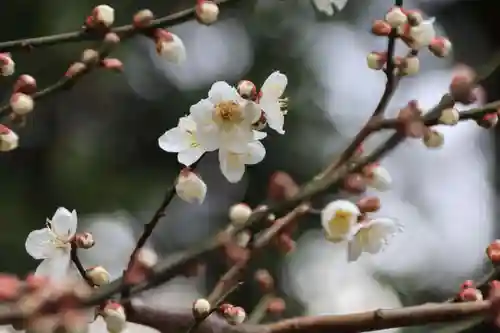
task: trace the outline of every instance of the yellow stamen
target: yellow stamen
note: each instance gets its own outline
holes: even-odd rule
[[[239,123],[244,120],[242,107],[237,103],[233,101],[224,101],[215,105],[214,119],[216,122],[229,123]]]

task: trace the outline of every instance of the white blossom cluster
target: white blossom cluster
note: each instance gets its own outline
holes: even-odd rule
[[[268,135],[260,130],[266,125],[280,134],[284,134],[285,101],[282,97],[288,81],[286,75],[276,71],[267,78],[258,93],[254,84],[246,80],[240,82],[236,88],[223,81],[214,83],[208,93],[208,97],[191,106],[189,114],[180,118],[177,126],[165,132],[158,140],[159,147],[168,152],[177,153],[178,162],[187,167],[194,165],[206,152],[218,151],[220,170],[227,180],[232,183],[236,183],[242,179],[247,165],[255,165],[264,159],[266,152],[265,148],[261,141]],[[206,193],[206,186],[201,178],[187,168],[180,173],[176,189],[179,196],[186,201],[202,203]]]

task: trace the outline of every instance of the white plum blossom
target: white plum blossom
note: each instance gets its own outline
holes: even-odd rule
[[[70,252],[72,238],[75,234],[77,226],[77,214],[75,210],[71,212],[61,206],[56,211],[51,220],[47,220],[47,224],[45,228],[33,231],[28,235],[25,245],[26,251],[35,259],[43,260],[36,270],[35,275],[39,275],[46,276],[52,279],[59,280],[67,277],[71,264]]]
[[[381,251],[387,245],[389,240],[395,235],[403,230],[402,225],[397,220],[389,218],[377,218],[359,223],[355,225],[356,230],[351,240],[349,240],[348,245],[347,257],[349,262],[356,261],[361,255],[364,252],[375,254]]]
[[[361,213],[358,207],[352,202],[345,200],[336,200],[325,206],[321,212],[321,220],[322,226],[326,234],[327,239],[335,243],[341,242],[349,239],[353,235],[358,217]]]
[[[179,119],[178,126],[167,131],[158,139],[158,143],[161,149],[170,152],[178,153],[178,162],[186,166],[189,166],[198,161],[205,152],[205,150],[197,140],[196,135],[196,124],[190,116],[186,116]]]
[[[183,200],[189,203],[197,202],[198,204],[202,204],[206,196],[207,190],[207,186],[203,180],[195,173],[187,169],[185,169],[180,172],[175,188],[177,195]]]
[[[258,103],[264,114],[270,128],[271,128],[280,134],[284,134],[284,114],[282,110],[282,102],[281,98],[287,85],[288,81],[287,76],[275,70],[265,81],[260,90]]]
[[[235,183],[241,180],[244,174],[247,165],[251,165],[259,163],[264,159],[266,152],[265,148],[260,141],[255,141],[247,144],[247,151],[241,153],[237,153],[224,149],[219,149],[219,160],[221,172],[230,183]]]
[[[256,107],[254,103],[249,103],[240,96],[235,88],[223,81],[219,81],[213,84],[208,94],[208,98],[202,100],[191,107],[190,113],[197,126],[197,138],[199,143],[208,151],[213,151],[220,148],[237,153],[245,153],[247,150],[248,143],[252,141],[254,135],[251,128],[252,123],[258,120],[260,116],[260,110]]]
[[[368,186],[379,191],[385,191],[389,190],[392,184],[392,178],[388,170],[380,165],[376,164],[370,166],[365,174]]]
[[[329,16],[331,16],[340,11],[345,7],[348,1],[349,0],[312,0],[312,3],[315,8],[320,12]]]
[[[417,50],[430,45],[433,40],[436,36],[436,32],[434,26],[435,18],[431,18],[426,20],[415,26],[410,27],[408,35],[411,39],[411,43],[410,45],[413,49]]]

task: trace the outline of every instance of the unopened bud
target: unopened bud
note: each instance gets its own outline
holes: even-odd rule
[[[190,203],[195,203],[202,204],[205,198],[207,191],[207,186],[201,178],[196,174],[188,169],[183,169],[180,173],[175,187],[177,195],[183,200]]]
[[[86,22],[87,26],[92,27],[96,27],[100,25],[106,27],[110,27],[114,23],[115,17],[114,9],[108,5],[99,5],[94,8],[91,15]]]
[[[396,28],[406,23],[407,21],[407,15],[400,9],[402,8],[395,6],[397,7],[394,7],[386,14],[385,19],[388,24],[393,28]]]
[[[278,315],[284,312],[286,308],[286,304],[284,300],[281,298],[275,298],[270,301],[269,302],[267,306],[267,310],[270,314],[277,315]]]
[[[139,264],[140,264],[144,267],[149,269],[156,265],[158,261],[158,256],[155,251],[149,248],[142,248],[139,252],[137,256],[137,260]]]
[[[226,311],[224,314],[225,318],[226,318],[227,322],[233,325],[237,325],[243,323],[246,318],[246,313],[244,309],[240,307],[236,306],[234,306]]]
[[[102,68],[103,67],[107,69],[119,72],[122,72],[123,70],[123,64],[121,60],[114,58],[106,58],[101,61]]]
[[[379,36],[389,36],[392,30],[391,25],[388,23],[382,20],[375,20],[372,25],[372,29],[371,30],[374,35]]]
[[[8,53],[0,53],[0,75],[5,76],[10,76],[14,73],[15,69],[15,64],[11,57],[12,56]]]
[[[496,265],[500,264],[500,240],[494,240],[487,248],[486,253],[490,261],[495,265]]]
[[[479,290],[475,288],[466,288],[459,293],[459,297],[461,301],[466,302],[477,301],[481,301],[483,300],[483,296],[480,290]]]
[[[212,1],[206,0],[200,0],[196,6],[196,15],[199,22],[205,24],[205,25],[209,25],[217,21],[219,13],[219,9],[217,4]]]
[[[101,266],[96,266],[86,270],[87,275],[95,285],[100,286],[104,285],[109,283],[110,279],[110,276],[107,270]]]
[[[439,119],[439,122],[443,124],[451,126],[455,125],[459,122],[460,118],[460,114],[458,110],[455,108],[448,108],[444,110],[443,110]]]
[[[87,64],[96,64],[99,59],[99,54],[96,50],[92,49],[87,49],[83,51],[81,57],[81,62]]]
[[[268,270],[264,269],[260,269],[255,272],[254,277],[254,278],[257,282],[262,292],[265,293],[272,291],[274,288],[274,280]]]
[[[148,9],[144,9],[139,11],[134,15],[133,20],[133,24],[135,27],[142,28],[148,26],[154,18],[154,15],[152,11]]]
[[[432,53],[436,56],[441,58],[446,57],[451,53],[452,47],[452,43],[446,38],[442,37],[438,37],[433,39],[429,45],[429,49],[431,53]]]
[[[249,100],[255,100],[257,97],[257,89],[254,83],[248,80],[243,80],[239,82],[237,86],[237,90],[241,97],[242,97]]]
[[[118,44],[120,42],[120,38],[117,33],[111,32],[107,32],[103,40],[103,42],[110,46],[113,45],[113,46]]]
[[[452,79],[449,89],[451,95],[454,101],[464,104],[468,105],[473,103],[477,100],[473,92],[474,85],[474,81],[476,77],[476,73],[464,66]]]
[[[440,148],[444,143],[444,135],[441,133],[437,131],[433,130],[429,130],[424,136],[423,141],[426,147],[431,148]]]
[[[14,89],[13,87],[14,92],[18,92],[28,94],[33,94],[37,89],[37,85],[36,81],[33,76],[25,74],[24,74],[20,76],[19,77],[14,85]]]
[[[244,225],[251,215],[252,213],[252,209],[247,205],[243,203],[239,203],[234,205],[230,207],[229,212],[229,218],[232,224],[237,225],[237,226]]]
[[[156,32],[156,49],[158,54],[162,57],[168,61],[178,64],[182,62],[186,59],[186,52],[184,44],[178,36],[163,29],[158,29]]]
[[[416,56],[412,56],[404,59],[403,58],[401,72],[404,75],[414,75],[418,73],[420,67],[419,58]]]
[[[122,305],[117,302],[112,301],[108,301],[102,312],[102,315],[106,324],[108,331],[114,333],[120,333],[125,329],[126,325],[126,316],[125,311]]]
[[[10,151],[18,147],[19,142],[19,138],[17,134],[10,129],[4,125],[0,125],[0,151],[5,152]]]
[[[34,107],[34,101],[32,97],[26,94],[22,93],[15,93],[11,96],[10,101],[10,105],[12,109],[12,111],[17,115],[21,115],[19,116],[25,115],[33,111]]]
[[[202,299],[198,299],[194,302],[192,307],[193,315],[196,318],[203,318],[207,316],[210,312],[211,308],[211,305],[209,301],[201,298]]]
[[[387,58],[386,54],[385,53],[377,52],[370,52],[367,56],[367,64],[370,69],[377,70],[381,70],[384,66],[386,62]]]
[[[356,204],[360,210],[361,213],[370,213],[375,212],[379,210],[381,206],[381,203],[379,198],[375,196],[370,196],[368,197],[364,197],[359,200]]]
[[[92,234],[88,232],[83,232],[85,233],[77,234],[75,237],[75,243],[78,248],[88,249],[93,247],[95,244]]]

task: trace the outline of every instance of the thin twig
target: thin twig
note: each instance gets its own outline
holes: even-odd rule
[[[259,324],[265,318],[268,311],[268,307],[271,301],[275,300],[275,295],[272,293],[268,293],[262,297],[255,307],[249,315],[248,318],[245,323],[250,324]]]
[[[93,288],[96,286],[88,275],[79,258],[77,252],[78,248],[75,242],[71,242],[71,246],[70,257],[77,270],[81,276],[89,286]]]

